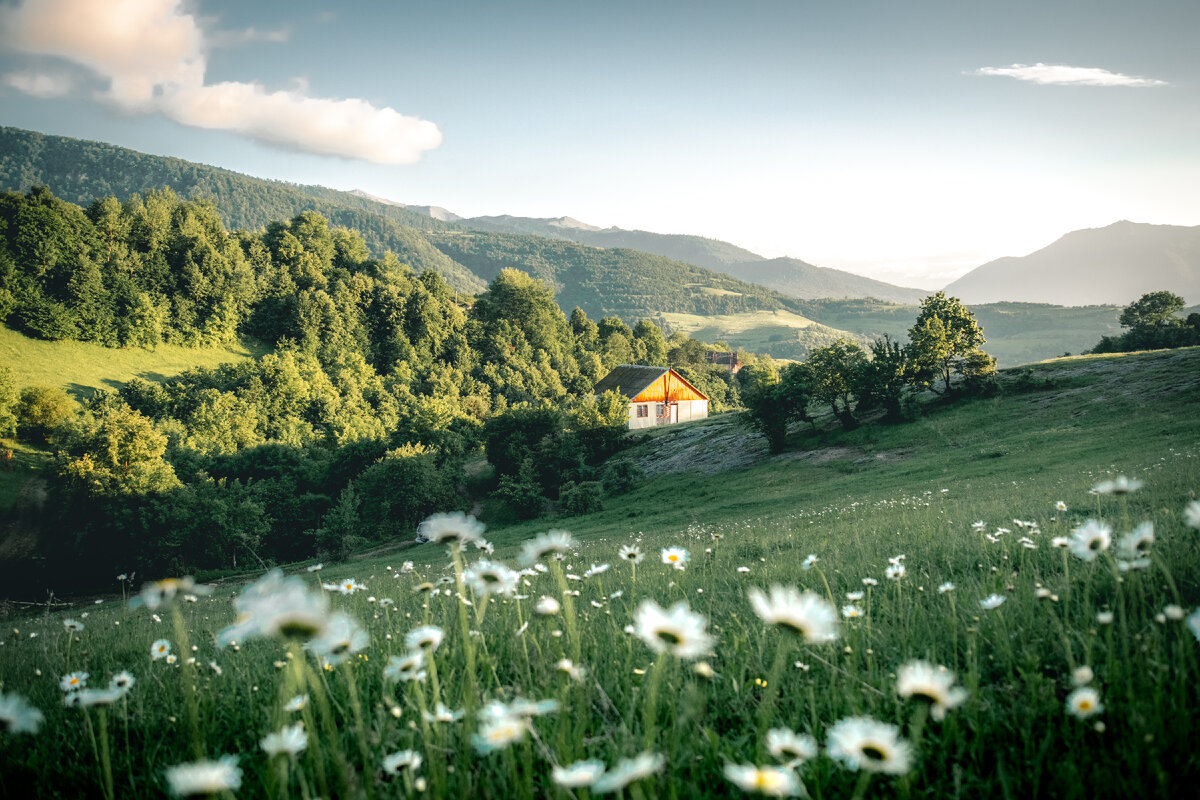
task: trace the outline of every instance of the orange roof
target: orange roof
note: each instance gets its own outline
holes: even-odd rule
[[[614,390],[635,402],[673,402],[685,400],[707,400],[708,398],[685,379],[672,369],[639,365],[619,365],[595,386],[595,394],[601,394],[606,391]]]

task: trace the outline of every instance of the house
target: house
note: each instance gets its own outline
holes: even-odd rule
[[[619,365],[595,386],[595,394],[600,395],[607,391],[616,391],[630,400],[627,427],[632,430],[701,419],[708,417],[708,398],[672,369],[638,365]]]
[[[705,354],[706,363],[726,367],[732,374],[736,375],[742,366],[738,359],[736,352],[707,351]]]

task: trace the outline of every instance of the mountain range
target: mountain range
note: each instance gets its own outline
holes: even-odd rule
[[[1192,304],[1200,301],[1200,226],[1189,227],[1147,224],[1121,221],[1102,228],[1081,230],[1069,233],[1047,247],[1020,258],[1005,257],[982,265],[948,285],[945,291],[969,304],[1014,301],[1049,303],[1064,305],[1129,304],[1149,291],[1164,290],[1176,293]]]

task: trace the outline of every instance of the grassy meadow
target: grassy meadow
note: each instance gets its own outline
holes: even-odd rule
[[[1200,736],[1200,504],[1200,349],[1061,360],[1005,375],[1002,396],[943,405],[909,424],[794,433],[788,452],[747,467],[722,470],[720,446],[736,423],[727,417],[656,432],[625,455],[647,463],[690,438],[702,440],[690,470],[661,472],[594,515],[486,530],[490,548],[429,543],[367,560],[201,589],[160,585],[137,607],[126,602],[151,575],[114,582],[111,595],[10,620],[0,637],[0,794],[15,797],[157,797],[199,788],[221,797],[729,797],[747,794],[832,798],[1106,798],[1189,796],[1200,774],[1194,743]],[[443,521],[437,531],[474,533],[464,522]],[[127,671],[133,685],[108,691],[110,679]],[[571,542],[544,536],[550,527],[571,531]],[[751,599],[776,584],[796,591]],[[83,671],[87,689],[63,689]],[[172,767],[213,760],[182,775]]]
[[[143,348],[110,348],[88,342],[68,341],[52,342],[28,337],[0,325],[0,362],[12,371],[15,383],[19,387],[43,385],[60,387],[79,400],[99,390],[113,390],[134,376],[153,381],[161,381],[196,367],[211,367],[256,357],[266,352],[258,345],[246,342],[239,345],[195,348],[162,344],[152,350]]]

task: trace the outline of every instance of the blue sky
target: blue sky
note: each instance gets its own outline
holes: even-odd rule
[[[1032,252],[1071,230],[1127,219],[1164,224],[1200,225],[1200,59],[1193,40],[1200,29],[1200,2],[1172,2],[776,2],[708,3],[640,2],[240,3],[203,0],[8,0],[1,2],[0,123],[200,161],[263,177],[366,191],[406,203],[442,205],[461,215],[571,216],[592,224],[719,237],[768,256],[785,255],[931,289],[994,257]]]

